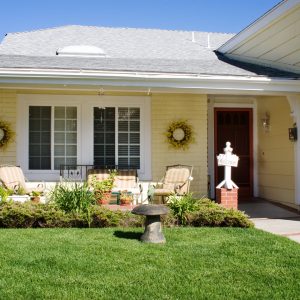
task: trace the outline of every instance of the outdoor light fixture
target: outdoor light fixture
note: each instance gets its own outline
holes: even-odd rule
[[[269,113],[266,112],[263,118],[261,119],[263,128],[265,132],[269,131],[270,129],[270,117]]]
[[[289,136],[289,140],[294,142],[297,141],[297,125],[298,124],[294,123],[292,128],[288,128]]]
[[[98,92],[98,96],[103,96],[104,94],[104,88],[100,88]]]

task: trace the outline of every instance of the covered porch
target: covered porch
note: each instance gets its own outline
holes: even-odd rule
[[[277,92],[271,82],[265,84],[262,80],[263,89],[252,91],[248,85],[247,90],[238,92],[239,84],[230,84],[225,92],[224,87],[217,89],[216,83],[210,89],[200,88],[169,88],[127,89],[107,87],[100,90],[89,90],[76,87],[62,90],[53,87],[24,89],[20,87],[0,90],[1,112],[16,132],[16,139],[1,155],[1,164],[13,164],[21,166],[27,178],[34,181],[45,180],[50,187],[63,178],[78,180],[86,180],[86,166],[121,164],[138,169],[139,180],[143,185],[143,201],[148,197],[145,193],[150,183],[159,181],[165,172],[166,166],[177,164],[193,165],[193,179],[190,190],[197,197],[207,196],[214,199],[216,186],[222,173],[215,167],[215,157],[223,146],[217,147],[217,111],[231,112],[248,111],[249,122],[246,133],[241,126],[232,126],[238,128],[239,134],[227,132],[223,139],[231,141],[235,153],[242,156],[246,153],[238,153],[238,145],[245,145],[245,136],[249,137],[247,144],[248,151],[246,159],[249,163],[240,165],[240,172],[235,180],[243,189],[241,196],[265,198],[298,209],[299,205],[299,190],[296,184],[299,180],[299,143],[290,139],[288,129],[297,125],[300,97],[295,93],[296,87],[292,88],[282,84]],[[179,150],[169,146],[165,134],[168,126],[173,120],[187,120],[193,129],[195,136],[195,142],[190,144],[187,150]],[[108,126],[113,122],[113,131],[100,132],[95,126],[101,122]],[[30,117],[30,109],[39,109],[39,117]],[[43,121],[42,114],[43,108],[48,108],[48,116]],[[106,120],[105,112],[113,112],[114,118]],[[45,156],[48,160],[48,168],[42,167]],[[41,142],[48,133],[50,142]],[[30,130],[30,126],[38,126],[36,130]],[[101,134],[107,135],[105,140],[101,139]],[[119,119],[122,113],[126,120]],[[37,169],[35,163],[41,163]],[[76,166],[68,169],[67,165]],[[247,181],[240,181],[240,176]],[[108,141],[114,136],[113,142]]]

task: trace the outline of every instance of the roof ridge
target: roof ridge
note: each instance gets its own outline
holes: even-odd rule
[[[7,33],[6,36],[9,35],[14,35],[28,33],[38,32],[42,31],[53,30],[71,27],[81,27],[86,28],[91,27],[89,28],[108,29],[114,29],[133,30],[147,30],[151,31],[158,30],[156,31],[175,32],[189,32],[213,34],[234,35],[237,33],[216,32],[208,31],[190,30],[170,29],[152,28],[132,27],[117,27],[107,26],[87,25],[79,25],[73,24],[71,25],[66,25],[37,29],[24,31],[14,32]]]

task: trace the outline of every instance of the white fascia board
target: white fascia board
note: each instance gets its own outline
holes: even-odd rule
[[[249,38],[272,23],[273,21],[282,16],[291,9],[300,4],[300,0],[287,0],[281,2],[274,7],[266,13],[237,34],[223,45],[216,50],[224,54],[231,52],[239,45],[244,42]]]
[[[300,93],[300,80],[292,79],[284,79],[248,76],[232,76],[210,75],[184,74],[145,73],[129,73],[82,71],[53,71],[41,70],[37,71],[3,70],[0,70],[0,86],[11,85],[9,86],[28,85],[37,87],[42,85],[67,87],[84,86],[97,89],[103,86],[119,87],[176,89],[229,91],[282,92]]]

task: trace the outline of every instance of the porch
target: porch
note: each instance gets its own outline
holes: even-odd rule
[[[96,91],[22,90],[0,90],[1,109],[17,133],[15,143],[10,144],[6,151],[1,152],[0,163],[19,165],[24,171],[26,177],[33,181],[44,180],[49,187],[64,177],[77,181],[85,180],[87,169],[95,165],[124,167],[128,166],[136,168],[145,193],[150,183],[160,181],[167,165],[185,164],[194,166],[191,190],[197,197],[207,196],[214,198],[214,191],[218,181],[216,174],[215,158],[219,150],[215,147],[216,129],[215,109],[231,111],[248,110],[253,122],[246,133],[252,135],[252,141],[248,146],[252,155],[248,157],[248,166],[241,165],[237,168],[242,171],[243,178],[247,177],[249,196],[266,198],[295,208],[299,207],[299,189],[296,183],[300,177],[298,142],[289,140],[288,129],[294,127],[298,115],[297,96],[261,92],[237,95],[228,90],[228,94],[202,94],[203,91],[185,93],[157,92],[121,92],[105,91],[100,95]],[[190,123],[195,134],[195,142],[186,150],[178,150],[171,147],[166,140],[165,133],[170,122],[179,119],[185,119]],[[235,153],[241,157],[245,154],[236,152],[238,144],[245,144],[243,132],[239,137],[228,135]],[[48,108],[46,123],[40,115],[34,115],[34,109],[41,109]],[[269,119],[267,128],[264,124],[267,115]],[[237,181],[239,186],[246,183]],[[66,167],[75,165],[81,168]],[[143,194],[144,201],[148,195]],[[103,123],[107,128],[102,130]],[[61,170],[60,165],[65,165]]]

